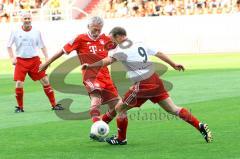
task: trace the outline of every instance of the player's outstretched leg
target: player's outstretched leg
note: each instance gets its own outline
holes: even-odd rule
[[[17,113],[19,113],[24,112],[23,105],[23,93],[24,95],[23,86],[24,82],[20,81],[16,81],[16,83],[15,94],[18,106],[14,107],[16,108],[15,111]]]
[[[164,100],[158,103],[163,109],[172,114],[175,115],[179,116],[181,119],[189,123],[190,124],[198,130],[199,130],[201,134],[202,134],[204,138],[207,142],[211,142],[212,140],[212,135],[210,130],[209,129],[207,124],[200,123],[200,121],[187,110],[187,109],[179,107],[175,105],[170,97]]]

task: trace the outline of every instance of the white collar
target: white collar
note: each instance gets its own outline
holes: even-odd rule
[[[96,39],[93,38],[89,32],[87,32],[88,37],[92,40],[95,41],[102,35],[101,33]]]

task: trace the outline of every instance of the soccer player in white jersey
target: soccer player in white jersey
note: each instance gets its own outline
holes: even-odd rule
[[[144,43],[140,42],[132,42],[127,38],[127,34],[124,28],[116,27],[111,30],[110,34],[112,38],[118,45],[114,51],[107,57],[102,60],[92,64],[86,64],[82,65],[82,69],[86,69],[90,68],[110,65],[114,62],[119,61],[125,66],[127,73],[127,77],[131,79],[135,83],[126,93],[124,97],[122,102],[116,106],[116,110],[118,113],[116,120],[117,120],[118,134],[116,137],[107,138],[106,140],[109,144],[114,145],[126,145],[127,141],[126,134],[128,122],[127,113],[128,110],[134,107],[139,107],[147,101],[148,99],[155,103],[159,104],[163,109],[170,113],[179,117],[190,124],[198,130],[204,137],[207,142],[212,142],[212,136],[207,124],[202,123],[195,117],[186,109],[178,106],[174,104],[168,93],[165,89],[162,81],[153,69],[153,64],[149,60],[149,56],[155,56],[168,64],[176,70],[180,71],[184,71],[184,66],[180,64],[177,64],[164,54],[157,50],[147,47]]]
[[[48,58],[47,50],[42,39],[40,31],[33,29],[31,23],[32,19],[30,13],[24,13],[21,18],[22,19],[23,25],[15,31],[12,32],[9,40],[7,45],[7,49],[11,60],[13,65],[15,65],[14,76],[14,81],[16,81],[16,86],[15,91],[17,103],[15,113],[24,112],[23,97],[24,92],[23,89],[24,81],[27,73],[33,81],[39,80],[43,87],[44,91],[50,102],[53,110],[63,110],[63,107],[59,104],[57,104],[55,98],[53,89],[52,89],[47,76],[44,71],[38,72],[38,68],[42,64],[38,55],[38,49],[40,48],[46,59]],[[15,55],[13,52],[12,45],[15,44],[16,48]]]

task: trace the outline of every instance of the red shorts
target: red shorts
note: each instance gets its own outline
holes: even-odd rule
[[[169,96],[166,90],[165,89],[162,81],[156,73],[155,72],[152,76],[147,79],[143,80],[144,81],[137,82],[131,87],[125,95],[123,99],[123,102],[128,105],[134,107],[139,107],[149,99],[150,100],[154,103],[157,103],[169,97]]]
[[[40,64],[41,64],[40,58],[37,55],[36,57],[28,58],[23,58],[17,57],[17,62],[15,66],[14,75],[14,80],[17,81],[24,81],[27,73],[31,78],[33,81],[39,80],[46,76],[45,71],[38,72]]]
[[[93,79],[92,77],[92,79],[88,79],[83,82],[85,86],[85,87],[89,94],[93,92],[94,91],[99,91],[101,96],[101,104],[104,104],[110,101],[114,100],[118,98],[118,93],[117,89],[113,83],[111,79],[112,78],[105,78],[101,79],[97,78]]]

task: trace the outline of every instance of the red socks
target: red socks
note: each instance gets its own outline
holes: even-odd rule
[[[180,114],[178,114],[180,118],[184,120],[193,126],[197,129],[199,130],[199,123],[200,123],[198,119],[193,116],[187,109],[183,108],[182,108],[179,113]]]
[[[44,91],[50,102],[53,108],[56,104],[54,92],[50,85],[45,85],[47,86],[43,86],[44,90]]]
[[[121,142],[122,141],[126,139],[127,128],[128,124],[128,120],[127,116],[121,117],[117,116],[116,121],[117,119],[118,134],[118,138]]]
[[[56,104],[55,97],[54,95],[54,92],[51,87],[50,85],[46,85],[48,86],[44,86],[44,91],[50,102],[53,108]],[[16,98],[18,105],[22,110],[23,108],[23,97],[24,91],[23,93],[23,88],[16,88],[15,90]]]
[[[113,111],[109,112],[111,111],[109,111],[105,113],[102,117],[102,120],[107,123],[107,124],[111,122],[112,120],[116,115],[116,111],[115,110]]]
[[[23,88],[15,88],[15,92],[16,98],[18,105],[19,108],[22,109],[23,109],[23,95],[24,91],[23,93]]]

